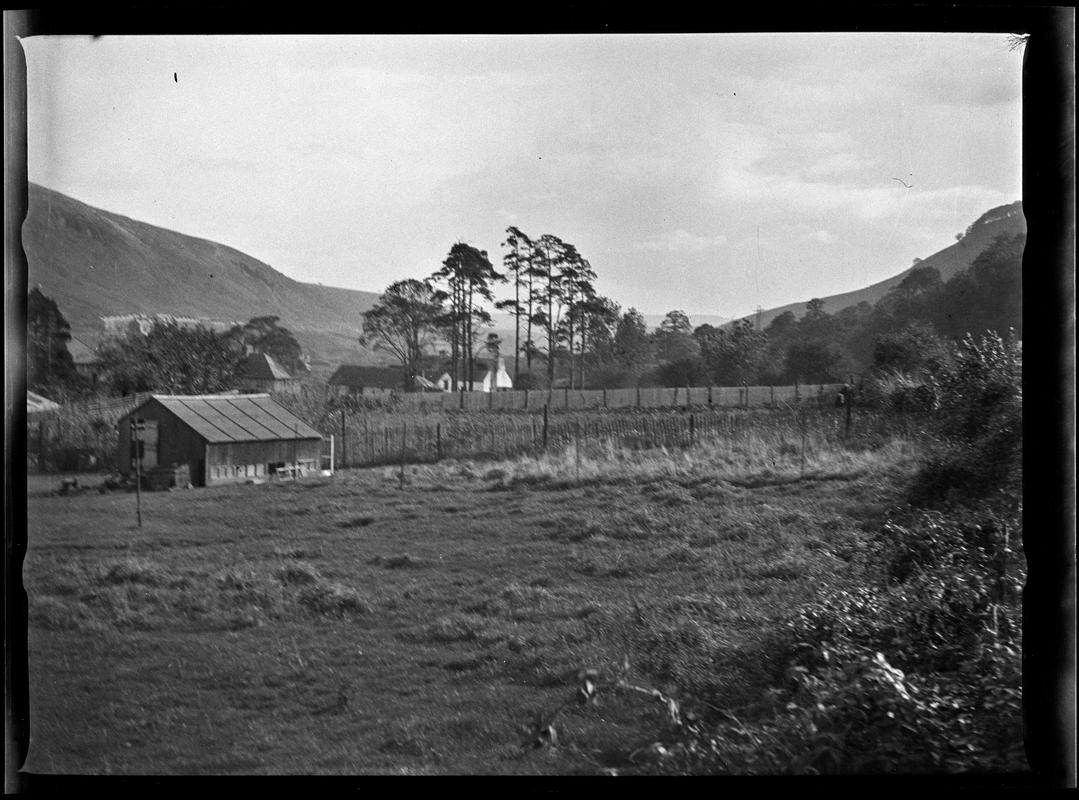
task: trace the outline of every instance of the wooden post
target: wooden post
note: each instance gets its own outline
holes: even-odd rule
[[[710,384],[708,387],[708,405],[712,407],[713,401],[713,388]]]
[[[532,448],[535,448],[537,435],[536,426],[536,419],[535,415],[530,415],[531,419],[531,425],[532,431],[531,444]]]
[[[405,477],[405,458],[407,443],[406,437],[407,429],[407,423],[402,423],[402,431],[400,455],[400,483],[403,488]]]
[[[142,527],[141,510],[141,455],[139,447],[138,426],[137,420],[133,418],[131,423],[132,441],[134,445],[136,468],[136,485],[137,507],[137,524],[140,529]]]
[[[640,409],[641,403],[641,398],[640,387],[639,384],[636,388],[636,407]]]
[[[341,465],[343,469],[347,464],[347,446],[346,423],[345,409],[341,408]]]
[[[334,436],[332,433],[330,436],[330,472],[333,473],[335,472],[335,443]]]
[[[695,415],[691,413],[689,417],[689,432],[690,446],[693,447],[695,440]]]
[[[607,388],[602,388],[603,407],[606,408],[608,407],[607,400]]]
[[[569,390],[567,386],[564,391],[564,409],[568,410],[570,406],[569,403]]]
[[[770,385],[770,408],[774,409],[775,408],[774,385]]]
[[[576,440],[575,445],[576,475],[578,483],[580,480],[580,467],[581,461],[580,452],[581,430],[581,423],[578,419],[575,426],[575,436]]]
[[[493,400],[495,392],[494,391],[494,387],[491,388],[493,389],[489,392],[488,409],[489,410],[493,409]]]
[[[460,394],[460,404],[459,406],[462,411],[465,405],[465,395],[464,388],[463,385]]]
[[[443,456],[442,452],[441,421],[436,424],[436,452],[437,460],[441,461]]]
[[[690,392],[691,392],[689,385],[685,386],[686,399],[685,405],[687,412],[691,406],[691,396]]]
[[[523,406],[526,411],[528,408],[528,396],[529,392],[527,389],[523,391],[524,397],[524,404]]]
[[[848,439],[851,431],[852,419],[853,392],[848,392],[845,396],[845,435]]]
[[[548,447],[548,426],[549,422],[548,415],[548,405],[544,405],[543,418],[542,439],[543,449],[546,451]]]

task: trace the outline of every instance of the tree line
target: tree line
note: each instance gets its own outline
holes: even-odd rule
[[[596,271],[574,245],[550,233],[534,238],[513,225],[506,230],[501,272],[495,268],[487,252],[464,242],[455,242],[440,266],[425,278],[394,281],[364,316],[361,343],[390,354],[402,366],[406,388],[417,388],[417,376],[448,371],[453,391],[471,387],[479,360],[506,355],[515,388],[618,388],[658,386],[827,383],[844,381],[852,374],[932,376],[946,364],[952,343],[968,333],[1015,330],[1022,337],[1022,256],[1026,235],[1000,236],[966,268],[944,281],[936,269],[916,263],[902,281],[875,304],[859,303],[829,315],[822,300],[811,299],[800,317],[788,310],[760,329],[747,317],[722,326],[693,326],[683,310],[670,310],[656,329],[649,330],[641,313],[595,291]],[[208,393],[234,388],[247,352],[266,352],[294,375],[307,370],[299,343],[277,316],[260,316],[222,333],[157,321],[146,335],[134,330],[104,343],[96,352],[106,393],[121,394],[152,390],[178,393]],[[77,371],[69,351],[70,327],[54,301],[35,288],[28,294],[27,387],[57,400],[96,392]],[[494,324],[491,310],[508,312],[514,321],[514,342],[508,350],[496,334],[483,332]]]
[[[749,317],[718,327],[706,324],[694,328],[684,310],[670,310],[656,329],[650,331],[639,313],[595,292],[596,272],[575,246],[549,233],[534,239],[513,225],[506,230],[502,272],[496,271],[486,251],[458,241],[432,276],[392,283],[364,318],[364,343],[395,355],[410,383],[426,370],[448,369],[454,390],[468,387],[477,358],[501,355],[504,345],[493,333],[482,339],[481,330],[494,324],[488,308],[509,312],[515,325],[512,367],[515,388],[613,388],[659,386],[824,383],[845,381],[851,374],[930,371],[943,363],[952,343],[968,333],[1015,330],[1022,336],[1021,268],[1025,234],[998,237],[970,266],[944,281],[937,269],[916,263],[902,281],[875,304],[863,302],[829,315],[821,298],[810,299],[800,317],[787,310],[760,330]],[[495,299],[495,288],[507,284],[509,298]]]

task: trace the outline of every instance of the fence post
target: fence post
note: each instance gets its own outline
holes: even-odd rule
[[[543,419],[542,438],[543,448],[546,452],[548,445],[548,405],[544,404]]]
[[[581,423],[578,419],[575,426],[575,450],[576,472],[577,481],[580,482],[580,466],[581,462],[580,455],[581,427]]]
[[[402,423],[402,430],[400,454],[400,466],[399,479],[401,488],[403,489],[405,481],[405,465],[406,439],[407,423]]]
[[[708,405],[711,406],[713,405],[713,388],[710,384],[708,387]]]
[[[459,406],[460,410],[463,410],[465,405],[465,392],[463,386],[460,392]]]
[[[529,392],[526,388],[523,393],[524,395],[524,402],[523,406],[526,411],[528,408],[528,398]]]
[[[640,409],[641,403],[641,396],[640,387],[639,384],[636,388],[636,407]]]
[[[569,390],[567,386],[564,391],[564,409],[568,411],[570,406],[569,403]]]
[[[488,409],[489,410],[493,409],[494,387],[491,388],[493,389],[489,392]]]
[[[603,407],[606,408],[608,407],[607,398],[607,390],[604,386],[602,389],[602,399]]]
[[[345,410],[343,407],[341,410],[341,465],[344,469],[347,465],[347,450],[346,421]]]
[[[775,408],[774,385],[770,385],[770,408],[774,409]]]
[[[693,447],[695,440],[695,415],[691,413],[689,417],[689,430],[690,446]]]
[[[849,438],[851,430],[852,418],[853,392],[845,394],[845,436]]]
[[[437,460],[441,461],[443,456],[442,451],[441,422],[436,422],[436,452]]]
[[[531,421],[531,444],[532,448],[535,448],[537,435],[536,426],[536,419],[535,415],[530,415]]]

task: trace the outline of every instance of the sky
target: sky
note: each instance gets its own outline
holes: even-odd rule
[[[30,180],[110,211],[238,248],[298,280],[380,293],[394,280],[431,275],[457,240],[485,250],[500,268],[506,228],[512,224],[534,238],[549,232],[576,246],[598,275],[596,289],[628,309],[739,317],[783,304],[849,291],[892,276],[947,245],[985,210],[1021,199],[1021,55],[999,34],[769,34],[658,35],[34,37],[23,39],[28,81],[28,172]]]

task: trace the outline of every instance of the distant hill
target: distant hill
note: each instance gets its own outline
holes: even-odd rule
[[[23,243],[28,262],[28,286],[36,286],[56,301],[78,338],[94,344],[103,336],[102,316],[140,312],[196,316],[224,322],[242,322],[259,315],[277,315],[312,356],[333,362],[376,359],[356,343],[362,327],[362,314],[379,298],[377,293],[327,287],[293,280],[255,258],[227,246],[144,223],[88,205],[53,190],[30,183],[28,214],[23,226]]]
[[[915,265],[892,277],[864,288],[845,293],[823,297],[825,313],[833,314],[849,306],[858,304],[863,301],[874,304],[902,281],[916,267],[933,267],[939,271],[942,281],[946,281],[955,274],[968,267],[992,242],[996,236],[1003,234],[1014,236],[1026,232],[1026,222],[1020,200],[1011,204],[997,207],[985,213],[971,225],[961,240],[923,259]],[[759,328],[766,328],[774,318],[790,310],[799,319],[806,312],[806,303],[813,298],[807,297],[802,301],[762,311],[760,315]],[[756,323],[756,313],[750,316]]]

